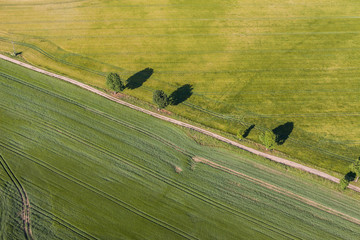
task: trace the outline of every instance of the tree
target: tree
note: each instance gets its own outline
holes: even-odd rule
[[[356,176],[356,173],[351,171],[347,173],[340,181],[340,188],[344,190],[345,190],[351,181],[355,181],[354,180]]]
[[[165,108],[169,103],[169,99],[167,95],[163,92],[165,91],[159,90],[155,90],[153,94],[153,100],[155,104],[157,104],[159,109]]]
[[[276,142],[276,135],[271,131],[269,130],[259,135],[259,140],[265,145],[266,149],[270,149],[270,150],[274,149]]]
[[[116,73],[109,73],[106,78],[106,83],[107,85],[110,89],[116,91],[114,92],[119,92],[124,90],[125,88],[125,86],[121,80],[119,75]]]
[[[348,187],[349,183],[349,179],[348,181],[344,176],[340,181],[339,185],[340,183],[340,187],[343,191],[344,190]]]
[[[355,162],[351,164],[351,170],[356,173],[356,178],[355,182],[357,182],[359,178],[360,174],[360,156],[359,158],[355,160]]]

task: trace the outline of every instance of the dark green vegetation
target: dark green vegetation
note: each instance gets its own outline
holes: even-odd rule
[[[265,131],[265,132],[259,135],[259,140],[263,143],[267,150],[268,149],[272,150],[274,149],[276,144],[276,140],[277,136],[271,131]]]
[[[236,154],[230,150],[199,145],[180,128],[132,110],[71,85],[0,60],[0,152],[27,192],[32,208],[33,236],[38,239],[100,238],[105,239],[147,238],[173,239],[194,238],[209,239],[213,238],[224,239],[291,239],[295,238],[316,239],[355,239],[360,235],[359,220],[360,200],[326,188],[318,184],[306,175],[300,178],[281,169],[275,169],[265,165],[267,161],[242,151]],[[10,185],[6,172],[0,169],[1,203],[7,225],[1,234],[20,238],[21,227],[18,214],[21,202],[17,193]],[[205,158],[240,173],[236,174],[193,161],[193,155]]]
[[[152,103],[152,92],[158,88],[170,93],[186,84],[192,85],[192,96],[180,104],[167,106],[167,110],[214,128],[236,134],[240,124],[256,126],[246,138],[258,142],[258,135],[266,130],[272,130],[291,121],[295,126],[285,143],[276,148],[309,164],[346,174],[348,165],[359,155],[360,133],[360,101],[359,97],[360,53],[359,49],[360,37],[360,3],[356,0],[315,1],[311,0],[276,1],[264,0],[196,0],[150,1],[140,0],[130,2],[118,1],[96,1],[29,0],[23,1],[1,1],[0,48],[2,52],[13,52],[12,39],[20,55],[33,64],[53,70],[101,88],[106,88],[104,78],[108,72],[118,72],[123,80],[136,75],[134,88],[127,88],[124,93]],[[154,70],[138,74],[149,67]]]
[[[20,198],[17,190],[14,185],[10,182],[5,181],[2,179],[1,183],[0,200],[0,239],[20,239],[24,238],[23,228],[21,227],[22,223],[19,213],[21,213],[22,207]],[[3,179],[3,169],[0,170],[2,174],[1,176]]]
[[[125,86],[122,82],[119,75],[116,73],[109,73],[106,78],[106,83],[109,89],[114,90],[112,91],[118,92],[123,91],[125,88]]]
[[[164,108],[169,104],[169,100],[168,96],[163,92],[165,91],[159,90],[155,90],[153,94],[153,102],[157,105],[159,109],[163,109]]]
[[[354,163],[351,164],[351,170],[356,174],[356,178],[355,182],[357,182],[359,178],[360,174],[360,157],[356,159]]]

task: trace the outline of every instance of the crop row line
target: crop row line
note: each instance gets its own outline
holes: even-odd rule
[[[286,159],[274,156],[270,154],[265,153],[246,146],[209,131],[181,121],[173,119],[151,111],[142,108],[121,100],[111,96],[99,90],[77,81],[73,79],[49,72],[35,67],[30,65],[10,58],[0,54],[0,58],[22,66],[33,70],[62,80],[68,82],[92,92],[118,103],[133,109],[174,124],[188,128],[199,132],[224,142],[235,146],[239,148],[268,159],[289,166],[300,169],[307,172],[338,183],[339,179],[320,171],[294,162]],[[359,189],[356,191],[360,191],[360,188],[353,186],[349,186],[353,189]]]
[[[113,118],[113,120],[114,120],[114,119]]]
[[[59,132],[64,135],[75,140],[87,145],[90,147],[95,148],[100,151],[104,153],[109,155],[109,152],[111,157],[118,159],[118,156],[101,147],[95,145],[84,139],[79,138],[79,137],[72,134],[64,129],[57,127],[51,126],[48,123],[44,122],[43,124],[48,127],[51,128],[56,131]],[[174,182],[170,183],[170,185],[175,186],[173,187],[179,188],[178,183]],[[137,167],[144,171],[149,171],[149,169],[144,170],[144,167],[137,165]],[[186,192],[194,196],[194,194],[189,192],[188,190],[180,189],[181,190]],[[161,180],[168,183],[169,185],[168,179],[165,179],[168,181],[164,181],[163,179],[159,179]],[[157,176],[159,176],[158,172],[157,174],[156,172]],[[215,204],[211,203],[209,203],[213,205]],[[198,198],[200,197],[196,196],[194,197],[198,197]],[[205,198],[207,197],[203,196],[201,197],[205,197]],[[204,202],[204,199],[200,199],[203,200]]]
[[[138,170],[140,170],[157,179],[184,192],[205,202],[221,209],[229,212],[236,215],[244,218],[244,214],[246,216],[245,219],[255,222],[261,222],[259,219],[254,220],[254,217],[251,217],[243,213],[238,210],[225,205],[200,193],[197,190],[188,188],[188,187],[162,175],[162,174],[140,165],[140,164],[134,162],[127,158],[116,153],[114,153],[102,147],[92,143],[89,141],[73,134],[67,131],[62,129],[59,133],[69,138],[79,142],[99,151],[108,156],[117,160],[119,160],[129,166]],[[262,222],[262,224],[266,224],[269,230],[273,231],[274,226],[268,226],[268,223]],[[281,232],[283,230],[277,229]]]
[[[4,170],[17,189],[22,199],[22,208],[23,208],[21,216],[23,221],[24,229],[24,231],[26,238],[30,240],[34,239],[32,234],[30,216],[30,204],[29,199],[26,192],[24,188],[11,169],[1,154],[0,157],[0,163],[2,166]]]
[[[72,231],[82,237],[86,239],[98,239],[94,237],[85,232],[73,225],[67,222],[63,219],[36,205],[37,204],[32,203],[32,207],[31,208],[33,212],[36,212],[50,219],[68,229]],[[19,200],[10,195],[7,196],[14,198],[12,199],[17,201]],[[7,193],[0,189],[0,192],[1,190],[3,194],[7,194]]]
[[[58,58],[51,54],[40,48],[35,45],[23,42],[15,41],[13,41],[15,44],[27,47],[39,52],[40,53],[49,58],[53,60],[67,65],[93,73],[101,76],[105,76],[106,75],[102,72],[93,70],[89,68],[84,67],[80,65],[69,62],[60,58]],[[11,42],[12,42],[11,40],[5,37],[0,37],[0,41]]]
[[[208,203],[209,204],[248,220],[258,225],[261,223],[263,225],[271,231],[274,231],[284,235],[289,234],[279,229],[275,230],[276,228],[261,220],[245,214],[241,212],[237,209],[232,208],[203,195],[195,190],[191,189],[163,176],[159,173],[144,167],[140,165],[135,163],[128,159],[117,155],[99,146],[93,144],[83,139],[79,139],[79,137],[69,135],[68,137],[87,145],[111,157],[121,161],[131,167],[147,172],[151,176],[157,178],[157,179],[166,183],[199,199]],[[77,181],[81,181],[79,180],[57,169],[55,171],[51,166],[46,163],[41,164],[33,159],[29,159],[41,165],[45,164],[49,170],[50,170],[69,180],[79,184]],[[18,154],[22,151],[17,149],[16,153]],[[70,179],[73,178],[75,179],[75,181]],[[61,133],[64,134],[66,137],[66,133]],[[101,192],[103,191],[96,189]],[[60,173],[56,171],[62,172]],[[65,176],[62,175],[65,174]]]
[[[10,80],[15,81],[26,86],[34,89],[49,95],[55,98],[57,98],[77,106],[85,110],[90,111],[96,114],[106,118],[112,121],[142,133],[154,139],[159,141],[172,148],[190,157],[194,156],[188,152],[184,149],[159,136],[159,135],[152,133],[144,129],[124,121],[122,121],[106,113],[96,109],[92,108],[80,103],[68,98],[52,92],[26,82],[22,80],[6,74],[0,72],[0,76],[4,77]],[[18,115],[24,115],[24,112],[14,111],[13,112]],[[0,105],[6,108],[6,106],[1,104]],[[58,128],[60,126],[55,126]]]
[[[82,230],[63,219],[48,211],[34,204],[33,205],[33,210],[38,213],[41,214],[46,217],[68,229],[82,237],[86,239],[98,239],[98,238]]]
[[[348,162],[352,162],[354,160],[352,159],[332,152],[316,146],[313,144],[304,142],[303,140],[296,140],[291,137],[289,137],[288,141],[296,142],[296,144],[303,145],[308,148],[310,148],[318,152],[338,158],[339,158]],[[26,46],[31,48],[37,51],[52,59],[63,63],[89,72],[93,72],[93,70],[79,65],[73,64],[64,60],[57,58],[38,47],[34,45],[20,42],[15,43]],[[190,107],[217,117],[223,119],[235,121],[242,123],[245,123],[244,119],[240,120],[233,116],[228,116],[208,110],[190,103],[183,103]],[[259,118],[268,117],[262,115],[253,113],[246,111],[246,115],[242,118],[261,117]],[[10,42],[10,40],[4,37],[0,37],[0,40]],[[255,128],[263,131],[268,130],[265,128],[261,128],[257,126]],[[101,72],[96,73],[104,76],[105,74]],[[219,102],[222,104],[229,105],[223,102]],[[146,90],[150,91],[149,89]]]
[[[243,173],[238,172],[234,170],[211,161],[200,157],[196,157],[192,159],[196,162],[199,162],[228,173],[245,179],[249,181],[257,184],[284,195],[302,202],[319,209],[331,214],[335,215],[352,222],[357,224],[360,225],[360,220],[356,218],[350,216],[338,211],[325,206],[319,203],[313,201],[307,198],[301,196],[292,192],[266,182],[249,176]]]
[[[75,20],[74,19],[68,20],[51,20],[53,21],[45,20],[47,21],[40,20],[28,22],[29,23],[38,23],[36,24],[45,23],[73,23],[71,24],[78,23],[88,23],[86,22],[96,23],[107,22],[105,23],[118,22],[148,22],[152,21],[155,22],[186,21],[274,21],[297,20],[315,20],[348,19],[359,19],[359,16],[319,16],[315,17],[291,17],[269,18],[150,18],[146,19],[142,18],[120,18],[103,20],[103,19],[94,20],[94,19],[89,20],[85,19]],[[24,24],[24,22],[5,22],[4,24]]]
[[[21,156],[45,168],[74,183],[79,185],[84,188],[109,200],[135,214],[146,219],[151,222],[152,222],[181,236],[187,239],[197,239],[197,238],[161,220],[156,218],[145,212],[117,198],[110,194],[98,189],[91,185],[59,169],[58,169],[43,161],[35,158],[18,149],[14,146],[10,146],[4,142],[0,142],[0,146]]]

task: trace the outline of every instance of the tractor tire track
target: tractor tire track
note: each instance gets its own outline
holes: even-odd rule
[[[246,219],[264,227],[271,231],[276,232],[281,235],[285,235],[289,238],[298,238],[292,235],[288,235],[280,229],[275,229],[277,228],[271,225],[253,217],[245,214],[238,210],[223,204],[212,199],[193,189],[189,189],[188,186],[185,186],[177,182],[163,176],[162,174],[140,165],[135,163],[129,159],[125,159],[125,157],[119,155],[108,150],[101,146],[96,145],[85,139],[73,134],[66,130],[57,126],[53,126],[47,122],[42,123],[39,121],[35,123],[41,124],[45,131],[51,130],[68,138],[81,143],[89,147],[97,150],[110,157],[120,161],[131,167],[144,172],[157,179],[188,194],[201,200],[215,207],[219,208],[235,215]],[[195,156],[193,154],[186,156],[191,157]],[[20,115],[19,111],[15,113]],[[21,115],[26,116],[22,112]],[[179,149],[173,148],[177,151]],[[186,151],[184,154],[187,155]],[[262,225],[265,224],[266,226]]]
[[[194,189],[192,189],[177,182],[162,175],[162,174],[133,162],[131,160],[108,151],[105,149],[101,150],[101,147],[95,145],[91,145],[96,149],[109,156],[131,167],[144,172],[153,177],[171,186],[176,188],[213,206],[247,220],[271,231],[291,239],[299,239],[290,233],[284,231],[261,219],[246,214],[237,209],[206,196]],[[117,198],[84,182],[83,181],[68,174],[40,160],[36,160],[29,156],[28,156],[20,150],[0,142],[0,146],[1,146],[34,162],[57,174],[66,179],[75,183],[129,210],[130,211],[143,217],[150,221],[157,220],[157,219],[137,209]],[[83,143],[87,144],[85,139]],[[196,239],[195,237],[188,239]]]
[[[195,157],[192,159],[196,162],[201,163],[228,173],[240,177],[257,184],[274,191],[307,204],[314,207],[326,212],[337,216],[354,223],[360,226],[360,220],[338,211],[306,198],[292,192],[266,182],[256,178],[251,177],[247,175],[234,170],[230,168],[226,167],[204,158],[200,157]]]
[[[16,146],[10,146],[6,143],[0,142],[0,146],[31,161],[68,180],[86,189],[107,199],[120,206],[137,215],[174,233],[184,238],[189,239],[197,239],[197,238],[161,220],[156,218],[149,214],[141,210],[136,208],[129,204],[117,198],[112,195],[97,188],[75,177],[74,177],[67,173],[54,167],[47,163],[28,155],[15,147]]]
[[[43,209],[35,204],[32,204],[32,211],[42,215],[50,219],[60,225],[72,231],[85,239],[92,240],[96,240],[99,238],[94,238],[96,237],[90,235],[78,228],[62,219],[63,218],[58,217],[44,209]],[[3,194],[7,194],[5,191],[1,190],[0,191]],[[19,200],[14,198],[15,197],[8,195],[14,200]]]
[[[21,216],[23,221],[24,232],[26,239],[30,240],[34,240],[32,233],[31,227],[30,212],[30,208],[31,208],[28,196],[24,188],[11,169],[4,158],[0,154],[0,163],[2,166],[4,170],[14,184],[18,191],[22,199],[22,212]]]
[[[151,111],[142,108],[121,100],[107,94],[99,90],[80,82],[70,78],[49,72],[44,70],[8,57],[0,54],[0,59],[2,59],[16,64],[35,71],[70,83],[92,92],[97,94],[112,101],[119,103],[130,108],[144,113],[165,121],[170,122],[177,125],[191,129],[209,136],[234,146],[257,155],[268,159],[275,162],[299,169],[326,179],[336,183],[340,183],[340,179],[323,172],[286,159],[262,152],[238,143],[217,134],[193,125],[177,120],[173,119]],[[348,188],[358,192],[360,192],[360,188],[353,185],[349,185]]]

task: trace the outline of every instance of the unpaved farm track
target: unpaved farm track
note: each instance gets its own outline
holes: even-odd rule
[[[279,163],[298,169],[302,170],[321,177],[339,184],[339,179],[335,177],[323,172],[300,164],[292,161],[269,154],[265,153],[243,145],[219,135],[196,126],[173,119],[151,111],[142,108],[121,100],[107,94],[99,90],[80,82],[70,78],[49,72],[47,71],[8,57],[0,54],[0,59],[2,59],[16,64],[35,71],[73,84],[113,101],[133,109],[174,124],[194,130],[209,136],[247,151],[275,162]],[[360,188],[352,185],[350,185],[347,187],[355,191],[360,192]]]
[[[31,225],[30,216],[30,204],[29,199],[25,190],[9,166],[4,158],[0,155],[0,163],[7,174],[19,192],[20,195],[22,199],[22,212],[21,216],[23,221],[24,232],[26,237],[26,239],[30,240],[34,239],[32,235]]]

